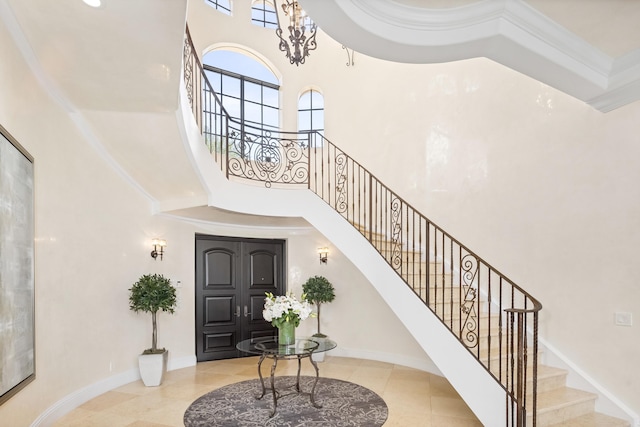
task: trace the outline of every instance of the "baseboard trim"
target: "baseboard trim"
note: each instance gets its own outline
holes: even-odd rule
[[[51,426],[59,419],[79,406],[92,399],[104,393],[129,383],[136,381],[140,379],[138,369],[133,369],[114,375],[80,389],[64,397],[48,408],[38,416],[31,425],[31,427],[47,427]],[[196,355],[174,359],[170,359],[168,365],[168,371],[196,365]]]
[[[428,372],[435,375],[444,376],[441,372],[431,360],[425,355],[425,359],[419,358],[407,357],[396,354],[363,350],[342,347],[338,347],[326,354],[332,356],[353,358],[378,361],[404,366]]]
[[[41,413],[31,425],[31,427],[49,427],[65,415],[86,402],[104,393],[129,383],[139,380],[140,376],[136,368],[107,378],[80,389],[64,397]],[[404,366],[428,372],[442,377],[442,374],[431,360],[426,357],[424,359],[420,358],[406,357],[396,354],[345,348],[336,348],[327,354],[336,356],[378,361]],[[168,365],[169,371],[195,366],[197,362],[196,355],[174,359],[170,359]]]

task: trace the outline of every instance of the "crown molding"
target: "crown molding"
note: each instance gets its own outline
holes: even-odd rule
[[[612,58],[544,15],[522,0],[486,0],[459,7],[443,9],[430,9],[401,4],[391,0],[300,0],[301,4],[325,32],[339,42],[361,53],[382,59],[408,63],[439,63],[481,57],[486,57],[529,76],[585,102],[604,113],[640,99],[640,50],[616,59]]]

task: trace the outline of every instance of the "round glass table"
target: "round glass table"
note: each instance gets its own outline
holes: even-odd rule
[[[305,338],[297,338],[294,344],[288,345],[280,345],[278,341],[277,337],[263,337],[250,339],[239,342],[236,346],[238,350],[245,353],[259,355],[258,370],[259,377],[261,382],[262,392],[255,399],[262,399],[265,395],[267,390],[261,370],[261,365],[265,359],[272,359],[272,364],[270,374],[270,386],[273,399],[273,409],[269,417],[275,416],[278,399],[293,393],[304,394],[309,394],[311,404],[318,409],[322,407],[315,402],[315,391],[319,376],[319,369],[317,363],[312,359],[312,354],[328,351],[336,347],[336,342],[326,338],[313,337]],[[296,383],[291,387],[294,391],[287,393],[283,393],[275,388],[275,374],[278,361],[284,359],[292,359],[297,358],[298,364]],[[315,370],[316,375],[310,392],[303,392],[300,388],[300,375],[302,359],[308,358]]]

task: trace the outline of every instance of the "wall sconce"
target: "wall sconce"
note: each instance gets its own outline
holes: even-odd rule
[[[324,248],[318,248],[319,257],[321,265],[322,264],[326,264],[328,260],[328,256],[329,250],[327,247],[322,247]]]
[[[155,259],[159,256],[161,260],[163,259],[164,249],[166,245],[166,240],[162,239],[153,239],[152,242],[153,246],[153,250],[151,252],[151,257]]]

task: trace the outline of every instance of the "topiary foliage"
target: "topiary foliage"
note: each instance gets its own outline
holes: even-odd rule
[[[159,310],[171,313],[173,313],[177,303],[176,290],[171,284],[171,280],[161,275],[153,274],[155,275],[144,275],[129,289],[130,293],[129,300],[130,309],[136,313],[141,311],[151,313],[153,330],[152,335],[152,345],[151,349],[145,350],[145,353],[162,353],[165,349],[157,350],[157,326],[156,315]]]
[[[323,276],[313,276],[306,281],[303,285],[303,292],[307,300],[313,303],[317,306],[317,331],[316,336],[327,336],[320,332],[320,316],[321,304],[331,302],[335,299],[335,290],[332,284]]]

